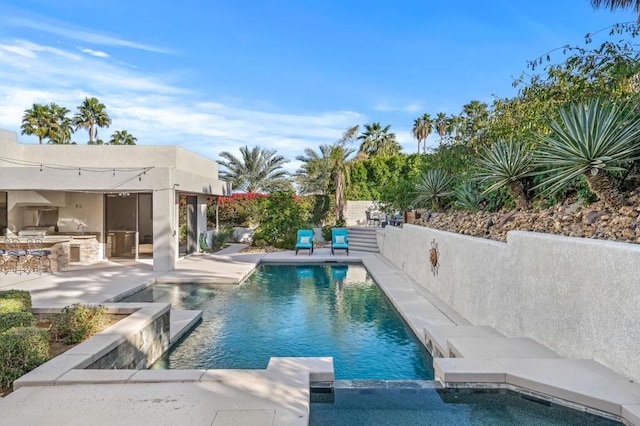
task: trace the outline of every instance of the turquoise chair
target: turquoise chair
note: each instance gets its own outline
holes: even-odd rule
[[[334,256],[334,249],[342,249],[346,250],[346,254],[349,255],[349,248],[347,230],[346,228],[333,228],[332,231],[331,252]]]
[[[313,252],[313,230],[297,230],[297,238],[295,248],[295,252],[297,256],[299,249],[308,249],[310,256]]]

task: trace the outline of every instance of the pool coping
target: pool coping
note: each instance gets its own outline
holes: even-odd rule
[[[363,264],[416,335],[434,357],[435,379],[445,387],[474,388],[506,388],[525,394],[530,392],[539,398],[578,409],[594,410],[594,414],[602,415],[629,424],[640,424],[640,386],[592,360],[574,360],[559,358],[548,358],[529,359],[522,356],[522,347],[505,345],[499,353],[484,354],[481,347],[499,334],[484,327],[473,325],[380,255],[354,252],[349,256],[308,256],[294,257],[292,252],[281,252],[258,256],[233,283],[240,284],[262,263],[302,263],[323,264],[350,263]],[[164,374],[154,373],[149,370],[84,370],[89,354],[64,353],[44,364],[50,371],[38,381],[35,373],[40,367],[17,380],[18,386],[56,386],[76,384],[144,383],[148,383],[186,382],[199,383],[205,375],[193,370],[165,370]],[[122,340],[122,336],[99,337],[86,345],[113,345]],[[603,396],[597,389],[624,387],[625,392],[610,392]],[[138,316],[155,314],[140,307]],[[166,276],[152,281],[167,282],[172,280]],[[182,329],[186,333],[196,321],[192,321]],[[299,365],[303,375],[309,373],[303,365]],[[33,309],[40,312],[59,307]],[[147,309],[170,309],[157,307],[146,306]],[[580,380],[568,373],[580,375]],[[328,371],[320,369],[320,376]],[[309,374],[306,381],[314,381]],[[96,349],[93,355],[104,349]],[[228,380],[223,374],[220,379]]]

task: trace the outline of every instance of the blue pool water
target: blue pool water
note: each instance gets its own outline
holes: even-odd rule
[[[594,425],[605,426],[622,425],[618,422],[504,390],[457,390],[426,388],[386,388],[346,389],[336,389],[332,403],[311,403],[309,426],[358,426],[445,425],[460,426],[465,425],[508,426],[563,426]]]
[[[153,294],[137,298],[170,302],[175,309],[196,309],[204,311],[202,323],[155,364],[153,368],[183,369],[200,368],[265,369],[271,357],[333,357],[336,379],[433,380],[432,358],[416,338],[363,267],[359,265],[319,265],[315,266],[261,265],[241,286],[206,286],[194,284],[156,285],[149,291]]]
[[[336,387],[335,392],[312,394],[309,424],[313,426],[408,425],[612,425],[620,423],[502,390],[443,390],[433,381],[432,358],[415,337],[361,265],[320,265],[316,266],[262,265],[241,285],[157,284],[122,301],[155,301],[171,303],[174,309],[203,309],[203,322],[151,368],[160,369],[200,369],[204,368],[265,369],[271,356],[333,356],[336,380],[347,380],[348,388]]]

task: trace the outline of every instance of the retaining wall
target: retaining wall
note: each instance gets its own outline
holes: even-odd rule
[[[366,226],[366,210],[377,210],[373,201],[347,201],[345,213],[346,226]]]
[[[533,338],[567,358],[595,360],[635,381],[640,381],[640,295],[640,245],[517,231],[510,231],[504,243],[450,233],[414,225],[406,225],[402,228],[388,227],[378,234],[379,245],[384,256],[474,324],[491,326],[509,336]],[[432,272],[430,253],[432,246],[438,250],[438,268]]]

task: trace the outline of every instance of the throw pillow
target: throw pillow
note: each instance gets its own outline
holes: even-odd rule
[[[309,244],[310,242],[310,238],[312,237],[308,237],[309,236],[305,237],[301,237],[300,239],[300,243],[303,244]]]
[[[335,237],[336,243],[337,244],[344,244],[345,242],[345,237],[341,235]]]

